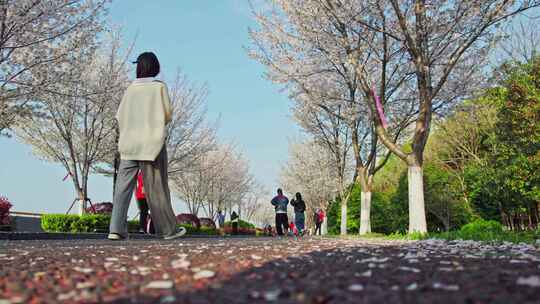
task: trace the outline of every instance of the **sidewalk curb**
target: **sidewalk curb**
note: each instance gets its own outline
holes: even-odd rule
[[[73,240],[96,239],[107,239],[107,233],[49,233],[45,232],[41,233],[7,232],[0,232],[0,240]],[[200,238],[209,239],[213,238],[217,239],[240,238],[265,238],[265,236],[241,235],[229,236],[207,235],[187,235],[181,238],[184,239],[196,239]],[[129,239],[161,240],[161,238],[149,235],[133,233],[129,235]]]

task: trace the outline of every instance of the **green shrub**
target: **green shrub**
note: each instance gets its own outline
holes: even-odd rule
[[[487,221],[482,219],[478,219],[465,225],[459,230],[458,234],[460,238],[474,240],[495,240],[500,239],[503,233],[503,229],[502,225],[498,222],[491,220]]]
[[[240,219],[239,222],[239,228],[255,228],[257,227],[253,224],[246,221],[244,221]],[[230,221],[224,223],[225,227],[232,227],[232,225]]]
[[[49,232],[70,232],[71,230],[72,223],[78,221],[79,217],[78,215],[53,214],[48,214],[41,217],[41,226],[44,231]]]
[[[204,235],[219,235],[219,230],[218,230],[214,228],[202,226],[199,230],[199,232],[197,233]]]
[[[92,214],[88,214],[81,216],[76,215],[54,214],[48,214],[41,217],[41,226],[44,231],[49,232],[90,232],[107,231],[110,223],[110,215]]]
[[[139,221],[137,220],[130,220],[132,221],[128,221],[128,231],[132,231],[135,232],[139,231]]]
[[[177,224],[178,227],[183,227],[187,230],[187,234],[195,234],[200,230],[192,225],[188,224]]]
[[[97,232],[108,231],[110,220],[110,216],[101,214],[85,214],[85,215],[78,217],[78,219],[72,222],[70,226],[70,232]]]
[[[518,232],[514,231],[504,230],[502,225],[498,221],[478,219],[473,222],[463,226],[460,230],[441,233],[430,233],[429,237],[440,239],[451,240],[459,239],[466,240],[472,240],[498,243],[503,242],[522,243],[520,242],[534,244],[540,236],[536,231],[524,231]]]
[[[176,226],[180,227],[184,227],[187,231],[187,235],[219,235],[219,230],[214,228],[209,227],[205,227],[197,228],[189,224],[179,224]]]

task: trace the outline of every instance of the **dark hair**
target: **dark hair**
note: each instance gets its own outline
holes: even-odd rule
[[[135,62],[137,64],[136,73],[136,77],[139,78],[154,77],[158,75],[160,71],[160,65],[158,60],[155,54],[151,52],[145,52],[140,54]]]
[[[278,188],[277,191],[278,194],[283,194],[283,192],[281,188]]]
[[[296,199],[300,201],[301,199],[302,201],[302,198],[301,193],[297,192],[296,195]]]

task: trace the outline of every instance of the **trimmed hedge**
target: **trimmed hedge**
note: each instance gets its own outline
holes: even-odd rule
[[[71,224],[78,220],[80,216],[74,215],[52,214],[48,214],[41,217],[41,226],[44,231],[49,232],[71,232]]]
[[[211,228],[215,229],[216,227],[216,225],[213,219],[209,218],[199,218],[199,220],[202,228],[203,227]]]
[[[101,232],[109,232],[110,215],[98,214],[86,214],[82,216],[76,215],[54,214],[48,214],[41,217],[41,226],[44,231],[49,232],[63,232],[78,233]],[[139,221],[128,221],[128,231],[138,231],[139,227]]]
[[[81,216],[75,215],[53,214],[49,214],[41,216],[41,225],[43,230],[49,232],[86,232],[107,231],[111,217],[107,215],[89,214]]]
[[[71,222],[71,232],[97,232],[108,231],[110,220],[110,216],[95,214],[93,215],[84,215],[79,217],[78,220]]]
[[[245,221],[244,221],[240,219],[239,222],[239,228],[250,228],[255,229],[256,227],[255,225],[249,222]],[[232,227],[232,225],[230,221],[228,221],[224,223],[225,227]]]
[[[239,227],[238,230],[238,235],[257,235],[257,231],[256,228]],[[233,234],[232,227],[228,226],[225,226],[225,228],[223,230],[225,234]]]
[[[139,221],[137,220],[131,220],[133,221],[128,221],[128,231],[132,232],[135,231],[139,231]]]
[[[204,226],[199,229],[199,233],[205,235],[219,235],[220,233],[220,231],[215,228],[208,227],[204,227]]]
[[[41,222],[42,229],[47,232],[63,232],[78,233],[101,232],[108,232],[110,217],[109,215],[95,214],[86,214],[82,216],[75,215],[55,214],[42,215]],[[229,225],[223,230],[203,226],[199,228],[189,224],[178,224],[178,226],[186,228],[188,235],[219,235],[223,233],[230,234],[233,232],[229,222]],[[239,234],[244,235],[257,235],[257,232],[253,224],[251,224],[240,220]],[[139,222],[135,220],[133,221],[128,221],[128,229],[131,233],[139,230]]]
[[[202,226],[198,217],[192,214],[184,213],[181,214],[179,214],[176,216],[176,220],[178,224],[187,225],[191,225],[195,227],[199,228]]]
[[[220,231],[217,229],[209,227],[204,227],[204,226],[200,228],[195,227],[189,224],[179,224],[176,226],[180,227],[184,227],[187,231],[187,235],[219,235]]]

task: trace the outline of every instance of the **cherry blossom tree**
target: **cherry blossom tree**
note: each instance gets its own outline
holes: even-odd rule
[[[250,184],[249,191],[245,194],[243,198],[238,205],[238,213],[241,219],[249,222],[253,222],[259,218],[263,219],[264,215],[268,210],[273,211],[268,202],[270,201],[270,195],[268,191],[266,191],[262,185],[254,180]]]
[[[52,0],[44,1],[22,0],[2,0],[0,4],[0,134],[10,128],[17,118],[34,114],[35,110],[43,106],[38,97],[44,91],[51,90],[70,73],[61,67],[69,64],[70,54],[78,52],[89,47],[88,43],[94,40],[97,33],[103,29],[103,18],[108,0]]]
[[[423,192],[422,172],[423,152],[429,133],[433,113],[447,111],[453,104],[474,92],[482,75],[482,68],[486,62],[489,49],[497,39],[497,24],[525,10],[538,5],[537,1],[354,1],[296,1],[274,0],[268,2],[270,8],[261,13],[254,13],[260,29],[250,31],[254,46],[251,55],[268,67],[267,77],[293,91],[297,86],[306,91],[305,79],[324,74],[312,87],[324,87],[324,92],[333,92],[327,88],[333,85],[338,88],[349,82],[348,88],[356,88],[353,100],[350,95],[341,94],[350,104],[360,106],[351,113],[364,113],[359,116],[369,117],[373,132],[367,137],[371,143],[382,143],[386,148],[407,163],[409,170],[409,232],[427,232]],[[325,105],[338,102],[339,98],[324,99]],[[374,167],[357,158],[357,164],[363,163],[365,169]],[[376,144],[363,151],[379,151]],[[403,131],[410,131],[410,140],[403,137]],[[335,73],[343,79],[329,76]],[[407,151],[408,144],[412,145],[412,151]],[[364,188],[370,178],[364,179]],[[355,149],[356,156],[363,155]]]
[[[273,198],[269,195],[263,196],[258,200],[257,200],[256,204],[249,206],[253,206],[254,211],[252,216],[248,218],[249,217],[243,217],[248,221],[252,222],[260,227],[265,227],[269,225],[274,225],[275,221],[275,213],[274,209],[269,207],[269,201]]]
[[[482,67],[485,63],[490,49],[497,38],[497,25],[511,17],[532,7],[540,5],[539,1],[451,1],[447,0],[433,1],[404,1],[391,0],[387,1],[368,1],[371,13],[357,17],[356,21],[377,38],[376,42],[367,46],[377,51],[387,41],[394,41],[405,54],[403,64],[409,68],[414,76],[413,96],[417,102],[415,106],[417,114],[414,118],[414,127],[410,141],[413,151],[408,152],[389,136],[381,119],[374,119],[377,134],[386,147],[406,163],[408,167],[409,211],[409,232],[427,233],[427,226],[425,212],[422,168],[424,151],[430,131],[433,114],[436,110],[443,108],[453,101],[469,96],[476,88],[475,83]],[[365,92],[373,83],[368,72],[358,79]],[[371,110],[376,111],[376,101],[373,97],[368,99]]]
[[[214,160],[212,152],[209,152],[198,158],[195,163],[190,165],[189,170],[183,170],[170,176],[170,180],[174,194],[184,202],[189,212],[189,213],[197,215],[206,201],[210,191],[209,185],[212,181],[220,163]]]
[[[179,70],[174,80],[170,86],[170,96],[172,112],[172,120],[168,127],[167,146],[169,158],[169,174],[173,175],[181,171],[185,171],[201,157],[216,147],[216,139],[217,121],[211,124],[207,120],[207,104],[208,88],[206,84],[201,85],[191,82],[187,76]]]
[[[215,216],[218,210],[222,210],[226,213],[232,213],[234,210],[241,217],[242,206],[246,197],[254,187],[255,181],[253,176],[250,172],[250,167],[247,159],[231,145],[225,145],[221,150],[221,154],[218,154],[217,159],[221,159],[215,175],[213,179],[210,183],[210,191],[204,206],[209,216]]]
[[[21,117],[15,127],[15,133],[24,142],[31,145],[35,154],[45,160],[61,164],[66,170],[74,186],[80,205],[80,213],[84,212],[88,196],[88,177],[91,172],[99,172],[110,163],[116,150],[115,131],[117,127],[114,115],[119,104],[128,79],[128,59],[131,49],[124,50],[121,46],[122,42],[120,33],[113,32],[110,39],[101,42],[100,48],[93,47],[90,54],[87,50],[70,54],[70,64],[65,63],[60,67],[67,70],[61,80],[50,86],[35,97],[43,103],[39,115],[32,115]]]
[[[360,234],[370,233],[370,212],[372,185],[374,176],[384,165],[390,154],[388,150],[384,149],[376,134],[369,107],[366,106],[364,92],[358,82],[359,74],[366,70],[375,75],[382,75],[380,96],[390,123],[394,140],[399,139],[410,122],[410,117],[414,114],[410,106],[402,106],[406,102],[413,102],[399,92],[410,77],[399,63],[399,53],[392,50],[393,45],[389,43],[384,52],[374,52],[365,46],[373,39],[355,23],[355,16],[368,12],[367,8],[357,2],[348,2],[342,6],[336,6],[327,1],[305,1],[301,2],[279,1],[268,1],[274,4],[274,10],[254,13],[260,29],[250,31],[254,47],[250,51],[251,56],[268,67],[267,77],[274,82],[285,84],[295,105],[295,116],[301,127],[321,142],[327,141],[327,147],[336,146],[334,140],[329,140],[329,136],[336,133],[321,132],[326,121],[343,128],[351,145],[356,169],[352,182],[361,184],[362,191],[362,200]],[[363,60],[351,60],[351,54],[362,52]],[[345,218],[347,199],[342,201],[342,218]],[[341,233],[346,234],[346,221],[342,221]],[[348,188],[348,181],[343,188]],[[347,198],[346,194],[340,197]]]
[[[214,218],[218,210],[230,213],[235,207],[237,212],[241,209],[243,201],[251,190],[254,184],[253,176],[249,173],[249,165],[246,159],[230,145],[220,145],[218,144],[214,150],[208,151],[196,159],[193,165],[187,170],[177,172],[171,176],[173,189],[176,194],[186,205],[190,213],[197,215],[203,210],[207,217]]]

